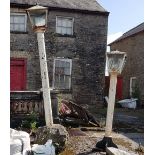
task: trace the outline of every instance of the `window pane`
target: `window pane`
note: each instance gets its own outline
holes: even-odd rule
[[[65,87],[66,89],[70,89],[69,86],[70,76],[65,76]]]
[[[59,67],[59,60],[55,60],[55,67]]]
[[[72,28],[67,28],[67,34],[70,35],[72,34]]]
[[[59,18],[57,18],[57,26],[62,26],[62,20]]]
[[[64,68],[62,67],[56,67],[55,70],[55,74],[62,75],[64,75]]]
[[[66,20],[64,18],[62,21],[62,26],[65,27],[67,26]]]
[[[60,61],[60,67],[63,67],[64,69],[64,61]]]
[[[62,34],[68,34],[66,32],[66,28],[63,28],[62,26]]]
[[[55,83],[54,84],[55,88],[59,88],[59,76],[57,75],[55,75]]]
[[[64,75],[61,75],[60,78],[60,88],[63,88],[61,89],[65,88],[65,86]]]
[[[10,23],[13,23],[13,16],[10,16]]]
[[[60,33],[61,35],[61,27],[57,27],[57,33]]]
[[[70,68],[65,68],[64,71],[65,76],[66,75],[70,75]]]
[[[25,18],[24,17],[26,16],[18,16],[19,23],[25,23]]]
[[[19,19],[18,16],[14,16],[14,23],[19,23]]]
[[[10,24],[10,30],[13,31],[14,29],[13,28],[13,24]]]
[[[67,27],[72,27],[72,20],[69,20],[68,18],[67,23]]]
[[[25,31],[24,25],[23,24],[19,24],[19,31]]]
[[[18,31],[19,29],[19,25],[18,24],[14,24],[14,31]]]
[[[136,79],[132,79],[132,88],[134,89],[136,86]]]

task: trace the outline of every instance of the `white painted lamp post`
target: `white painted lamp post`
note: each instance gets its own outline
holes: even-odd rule
[[[53,124],[53,120],[51,104],[51,100],[50,91],[49,82],[48,71],[47,64],[46,53],[45,46],[44,35],[47,25],[47,17],[48,9],[49,8],[37,5],[26,10],[27,13],[29,18],[32,25],[33,30],[36,34],[37,33],[38,46],[39,52],[40,61],[41,75],[42,82],[43,96],[44,105],[45,115],[46,126],[51,127]]]
[[[106,121],[106,125],[105,136],[102,141],[98,142],[96,145],[97,148],[100,148],[104,150],[106,149],[106,145],[108,147],[118,147],[112,142],[112,138],[111,136],[113,120],[114,108],[115,103],[116,89],[117,79],[117,75],[121,74],[122,71],[126,60],[126,54],[125,52],[113,51],[107,53],[107,66],[110,77],[110,83],[109,94],[108,105]]]

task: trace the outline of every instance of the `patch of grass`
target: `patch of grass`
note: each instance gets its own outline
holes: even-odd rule
[[[140,146],[136,149],[135,150],[139,155],[143,155],[144,153],[144,148],[141,146]]]
[[[66,148],[63,152],[58,155],[75,155],[75,153],[72,149]]]

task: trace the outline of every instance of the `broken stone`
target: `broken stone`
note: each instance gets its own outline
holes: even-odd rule
[[[134,153],[129,153],[125,151],[112,147],[107,147],[106,149],[106,153],[109,155],[138,155]]]
[[[53,124],[52,127],[46,127],[48,126],[43,127],[39,127],[36,132],[36,138],[34,142],[36,144],[43,145],[50,139],[52,139],[53,145],[55,146],[56,150],[56,152],[58,152],[64,149],[65,145],[66,141],[67,143],[68,137],[68,132],[66,130],[64,126],[57,124]]]

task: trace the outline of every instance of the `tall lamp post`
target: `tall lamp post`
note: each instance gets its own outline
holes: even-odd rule
[[[116,147],[117,149],[117,146],[113,143],[111,134],[112,130],[113,119],[114,109],[115,102],[116,90],[117,79],[117,75],[121,74],[122,71],[126,60],[126,54],[125,52],[113,51],[107,53],[107,64],[108,70],[110,77],[110,81],[109,96],[108,105],[106,121],[106,126],[105,135],[103,139],[104,140],[99,141],[96,145],[96,147],[103,150],[104,152],[106,149],[106,147]]]
[[[30,20],[34,32],[37,33],[38,46],[39,52],[40,61],[41,75],[42,84],[43,94],[44,107],[45,115],[46,126],[49,127],[51,127],[53,124],[53,120],[51,104],[51,100],[50,91],[49,82],[48,71],[47,64],[46,53],[45,46],[44,35],[47,25],[47,17],[48,9],[49,8],[37,5],[27,9],[26,11]]]

